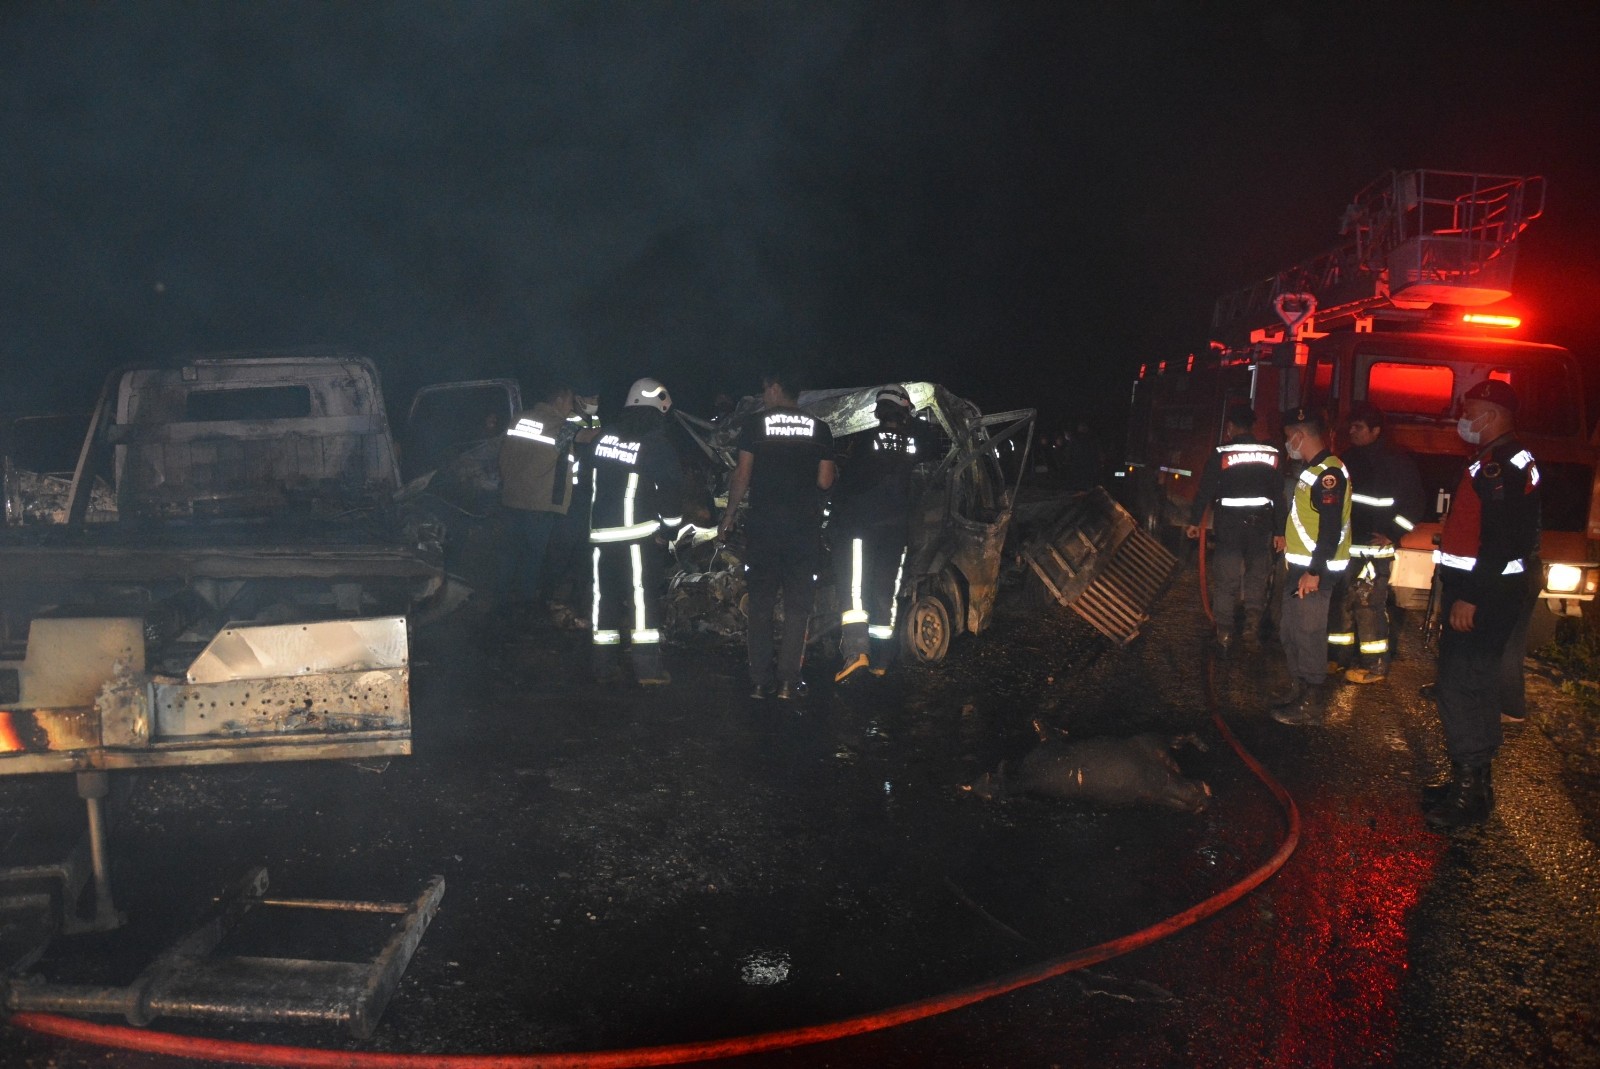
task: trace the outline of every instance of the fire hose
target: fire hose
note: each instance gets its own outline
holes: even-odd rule
[[[1271,857],[1240,880],[1197,903],[1150,926],[1067,955],[944,994],[830,1022],[728,1038],[645,1047],[584,1052],[484,1054],[432,1054],[347,1051],[213,1039],[90,1022],[57,1015],[29,1012],[12,1015],[10,1025],[30,1032],[133,1052],[261,1066],[308,1067],[315,1069],[615,1069],[693,1063],[800,1047],[884,1030],[944,1014],[1080,970],[1146,947],[1221,912],[1275,875],[1297,848],[1302,823],[1293,798],[1234,736],[1218,709],[1207,659],[1207,700],[1214,726],[1244,764],[1271,793],[1282,811],[1285,827],[1284,837]]]

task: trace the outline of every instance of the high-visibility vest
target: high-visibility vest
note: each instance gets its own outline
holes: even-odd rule
[[[1298,476],[1285,531],[1285,560],[1292,565],[1307,567],[1312,563],[1312,555],[1317,542],[1316,528],[1322,518],[1312,502],[1312,495],[1323,476],[1335,468],[1344,476],[1346,489],[1342,503],[1340,539],[1334,553],[1326,562],[1328,572],[1342,572],[1349,566],[1351,539],[1351,502],[1349,490],[1349,473],[1339,458],[1330,454],[1320,462],[1309,466]]]

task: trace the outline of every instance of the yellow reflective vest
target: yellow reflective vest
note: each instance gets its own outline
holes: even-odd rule
[[[1285,559],[1292,566],[1311,567],[1317,543],[1322,518],[1313,497],[1331,486],[1325,486],[1324,479],[1334,479],[1333,472],[1337,471],[1343,478],[1340,537],[1335,551],[1325,562],[1325,570],[1331,573],[1343,572],[1349,565],[1351,542],[1351,502],[1349,473],[1337,456],[1330,454],[1309,465],[1297,478],[1285,531]]]

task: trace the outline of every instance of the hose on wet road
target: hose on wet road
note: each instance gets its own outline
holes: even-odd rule
[[[1138,931],[971,986],[929,998],[831,1022],[715,1040],[589,1052],[498,1054],[428,1054],[346,1051],[222,1040],[90,1022],[51,1014],[19,1013],[8,1019],[11,1026],[34,1033],[133,1052],[260,1066],[309,1067],[313,1069],[614,1069],[694,1063],[800,1047],[876,1032],[941,1015],[1110,960],[1150,945],[1217,914],[1263,884],[1283,866],[1298,846],[1301,826],[1299,812],[1290,794],[1243,746],[1224,721],[1214,694],[1211,659],[1206,664],[1207,702],[1214,726],[1238,757],[1275,798],[1284,816],[1285,835],[1271,857],[1242,879],[1186,909]]]

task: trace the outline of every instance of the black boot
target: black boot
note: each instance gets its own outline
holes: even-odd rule
[[[1294,706],[1301,701],[1306,692],[1308,685],[1296,677],[1290,681],[1287,688],[1274,694],[1269,701],[1269,707],[1275,709]]]
[[[1425,814],[1430,814],[1452,800],[1458,792],[1461,777],[1465,768],[1462,763],[1451,761],[1449,775],[1445,780],[1424,785],[1422,789],[1422,807]]]
[[[1454,781],[1455,789],[1426,816],[1428,827],[1438,831],[1449,831],[1481,824],[1486,821],[1493,807],[1493,796],[1489,764],[1457,767],[1458,773]]]
[[[1291,726],[1321,726],[1326,720],[1326,684],[1320,685],[1305,685],[1300,699],[1293,704],[1272,710],[1272,718],[1280,723]]]
[[[1245,652],[1253,654],[1260,652],[1261,648],[1261,614],[1247,611],[1242,636],[1242,644]]]

